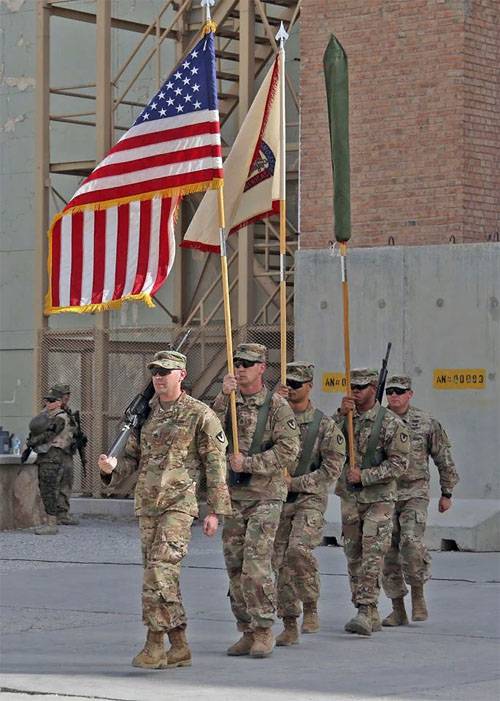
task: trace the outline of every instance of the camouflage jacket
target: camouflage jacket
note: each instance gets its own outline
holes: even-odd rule
[[[50,460],[58,453],[51,450],[54,448],[61,450],[65,453],[71,454],[71,446],[73,438],[71,425],[68,417],[65,411],[60,408],[49,410],[45,409],[40,415],[45,414],[48,420],[48,425],[46,430],[33,436],[30,434],[27,443],[39,456],[38,463],[41,459]]]
[[[346,449],[344,436],[333,420],[327,416],[323,416],[320,423],[310,462],[318,466],[313,471],[297,477],[293,476],[298,464],[298,460],[290,472],[292,480],[288,491],[300,493],[295,503],[302,505],[306,508],[314,508],[324,513],[327,506],[329,486],[339,477],[345,462]],[[309,425],[313,418],[315,408],[311,403],[306,410],[295,414],[300,433],[300,445],[302,450]]]
[[[232,499],[239,501],[252,500],[285,500],[288,492],[284,477],[284,470],[293,471],[299,451],[299,432],[293,412],[286,400],[274,393],[272,397],[262,443],[265,450],[252,456],[247,455],[255,432],[259,408],[264,402],[267,390],[265,388],[253,395],[242,395],[238,391],[236,396],[238,427],[238,435],[240,452],[245,455],[243,471],[252,475],[248,484],[232,486],[230,490]],[[215,399],[212,406],[224,426],[229,408],[229,397],[221,392]]]
[[[387,409],[381,428],[379,439],[375,453],[375,466],[361,470],[362,480],[362,487],[360,491],[352,492],[347,489],[347,477],[348,460],[345,465],[336,487],[335,493],[342,497],[350,497],[355,496],[359,503],[370,503],[384,501],[395,501],[397,497],[397,480],[408,470],[410,445],[409,435],[402,421],[392,412]],[[361,466],[367,447],[368,442],[380,405],[377,401],[373,408],[363,413],[354,415],[354,439],[356,455],[356,463]],[[345,418],[341,416],[343,425]]]
[[[409,467],[406,473],[398,479],[398,500],[405,500],[416,497],[429,498],[430,494],[429,485],[430,481],[429,456],[431,456],[438,470],[442,490],[446,492],[452,492],[459,479],[451,453],[450,441],[444,429],[438,421],[425,412],[411,405],[406,414],[399,417],[404,423],[410,434],[410,456]]]
[[[195,516],[199,515],[196,496],[197,472],[200,468],[205,471],[207,487],[207,501],[210,512],[220,515],[231,515],[230,497],[226,483],[226,465],[225,457],[227,441],[218,418],[208,406],[183,392],[176,401],[164,409],[156,394],[150,402],[151,412],[141,430],[140,436],[136,433],[130,436],[123,456],[109,479],[104,476],[103,481],[109,485],[109,490],[127,480],[135,470],[139,471],[135,493],[135,511],[137,516],[156,516],[166,511],[179,511]]]

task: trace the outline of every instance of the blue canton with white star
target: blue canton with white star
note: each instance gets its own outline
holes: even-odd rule
[[[176,67],[156,94],[135,121],[134,126],[156,120],[204,110],[217,110],[217,98],[214,41],[214,34],[210,32],[200,40],[191,52]]]

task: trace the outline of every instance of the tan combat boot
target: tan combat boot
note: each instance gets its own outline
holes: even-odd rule
[[[380,632],[382,629],[382,622],[380,618],[379,612],[376,604],[372,604],[370,607],[370,614],[372,625],[372,632]]]
[[[392,627],[406,625],[410,624],[409,623],[406,612],[404,602],[404,597],[400,597],[392,600],[393,610],[383,621],[382,624],[383,626]]]
[[[428,616],[428,611],[427,609],[423,591],[423,585],[412,585],[411,588],[412,610],[412,621],[423,621],[427,620]]]
[[[266,628],[257,628],[254,632],[254,640],[250,652],[250,656],[256,658],[264,658],[270,656],[274,647],[274,640],[271,627]]]
[[[372,622],[370,608],[368,605],[360,605],[357,614],[345,625],[344,629],[346,632],[355,633],[360,635],[369,636],[372,634]]]
[[[254,640],[253,636],[253,632],[244,632],[241,638],[235,643],[227,649],[227,656],[240,656],[249,655]]]
[[[48,516],[47,523],[34,529],[34,533],[37,535],[54,535],[58,533],[57,520],[56,516]]]
[[[191,666],[192,662],[191,652],[186,638],[185,629],[179,627],[169,631],[168,634],[171,646],[167,652],[167,663],[162,665],[163,668],[180,667],[186,667]]]
[[[296,617],[284,617],[283,621],[284,625],[284,629],[276,638],[276,646],[288,646],[296,644],[299,642],[299,637],[297,621]]]
[[[141,652],[132,659],[132,666],[137,667],[151,669],[160,669],[164,664],[166,667],[167,657],[164,647],[164,635],[163,631],[153,631],[148,628],[146,642]]]
[[[57,518],[57,523],[63,525],[78,525],[80,520],[76,517],[68,513],[64,513],[66,514],[60,514]]]
[[[310,634],[318,632],[320,628],[320,626],[316,602],[310,603],[304,603],[303,610],[303,622],[301,628],[301,632],[305,634]]]

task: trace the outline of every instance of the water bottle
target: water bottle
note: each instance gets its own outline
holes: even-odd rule
[[[21,442],[20,438],[16,435],[15,435],[12,440],[12,451],[13,455],[18,456],[22,455],[21,454]]]

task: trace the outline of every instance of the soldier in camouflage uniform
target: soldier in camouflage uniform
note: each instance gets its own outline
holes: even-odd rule
[[[394,505],[397,495],[396,480],[405,474],[408,467],[409,447],[409,435],[402,422],[396,415],[380,406],[376,400],[377,370],[359,369],[351,372],[352,397],[343,398],[338,418],[345,427],[348,410],[353,410],[355,457],[354,469],[346,464],[338,481],[335,492],[341,499],[342,529],[353,603],[358,609],[357,615],[346,624],[345,631],[362,635],[371,635],[372,631],[382,630],[377,608],[380,587],[379,583],[385,554],[390,546]],[[378,433],[378,437],[372,451],[369,448],[369,437]]]
[[[229,419],[229,394],[236,390],[239,452],[234,454],[229,447],[230,487],[233,514],[225,520],[223,531],[223,550],[230,583],[230,602],[239,629],[244,635],[226,651],[230,656],[249,655],[260,658],[269,656],[274,646],[272,631],[276,606],[275,585],[272,566],[273,545],[282,507],[287,495],[285,470],[292,471],[299,451],[299,433],[293,413],[286,400],[276,394],[272,395],[262,382],[266,364],[266,347],[256,342],[238,345],[234,354],[235,376],[229,375],[224,376],[222,392],[214,400],[213,408],[227,428],[226,433],[231,437]]]
[[[69,407],[70,396],[71,392],[69,384],[56,384],[49,390],[62,394],[62,409],[67,413],[72,434],[72,440],[71,453],[65,455],[63,466],[63,473],[60,486],[57,508],[57,520],[59,524],[66,525],[77,525],[79,522],[78,518],[70,514],[70,500],[73,488],[74,475],[73,456],[76,452],[75,433],[77,430],[77,423],[72,411]]]
[[[410,435],[411,447],[409,469],[397,482],[398,494],[395,509],[391,547],[385,557],[383,573],[383,587],[388,597],[392,599],[393,611],[382,623],[386,626],[396,626],[409,624],[404,604],[404,597],[408,592],[405,581],[410,585],[412,601],[412,621],[423,621],[427,619],[428,614],[423,592],[424,583],[430,578],[430,567],[431,559],[423,540],[426,523],[430,492],[429,456],[431,456],[438,470],[442,495],[439,501],[439,512],[446,512],[451,506],[452,492],[459,479],[451,453],[448,436],[439,422],[427,413],[411,405],[412,392],[411,378],[405,375],[394,375],[386,382],[386,391],[388,406],[404,423]]]
[[[314,548],[321,544],[329,488],[339,476],[344,465],[346,449],[344,436],[333,420],[315,408],[310,399],[313,379],[314,365],[304,362],[287,363],[286,387],[279,387],[279,394],[286,397],[294,413],[300,432],[301,451],[298,462],[287,476],[288,496],[283,508],[275,541],[274,558],[274,567],[278,574],[278,615],[284,621],[284,630],[276,639],[276,645],[281,646],[296,644],[299,639],[297,620],[303,607],[302,633],[315,633],[320,629],[317,607],[320,591],[320,579],[317,561],[313,554]]]
[[[53,535],[57,533],[57,505],[60,498],[60,490],[66,464],[71,457],[72,433],[69,417],[62,407],[63,394],[52,388],[44,399],[45,405],[44,411],[30,422],[30,435],[27,442],[28,446],[37,453],[37,458],[39,485],[40,492],[48,520],[47,524],[34,530],[37,535]]]
[[[163,351],[156,354],[149,366],[156,393],[150,403],[151,411],[139,434],[132,434],[120,462],[101,454],[99,461],[103,479],[112,488],[115,479],[118,483],[135,471],[139,471],[135,495],[135,511],[139,519],[144,567],[142,603],[144,623],[148,630],[146,644],[131,664],[138,667],[158,669],[191,665],[191,653],[185,636],[186,620],[179,585],[181,562],[187,552],[193,518],[198,516],[195,471],[200,467],[206,472],[208,514],[204,520],[203,531],[211,537],[217,530],[219,517],[231,513],[230,497],[226,483],[226,438],[219,420],[209,407],[181,391],[181,383],[186,374],[186,356],[175,351]],[[167,653],[164,648],[164,633],[169,637],[171,646]]]

